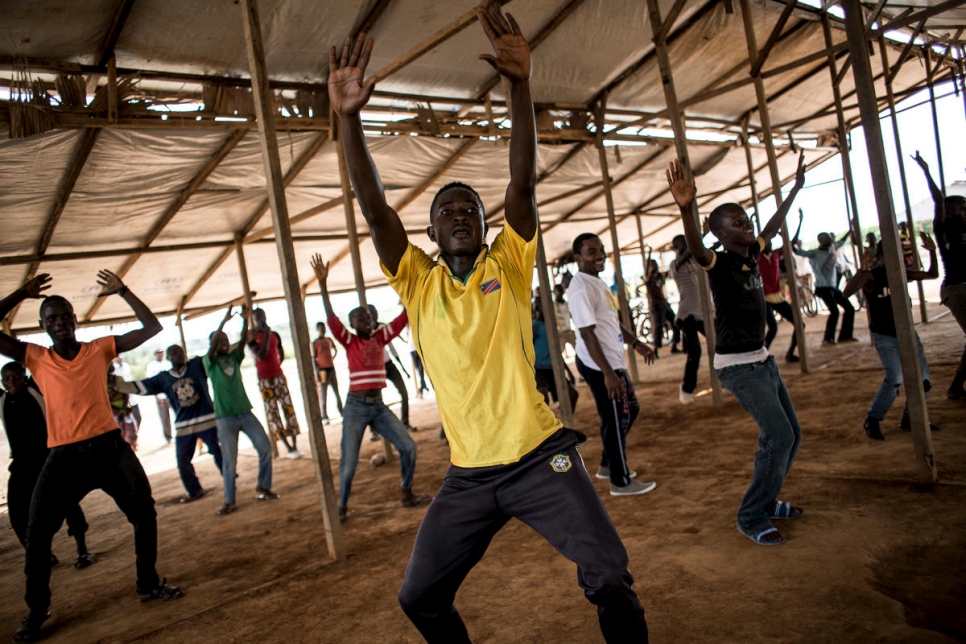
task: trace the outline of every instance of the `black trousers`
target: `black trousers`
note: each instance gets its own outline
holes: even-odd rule
[[[697,384],[697,378],[702,352],[701,342],[699,332],[702,336],[705,332],[703,321],[697,319],[692,314],[683,320],[679,320],[683,348],[687,355],[682,386],[683,391],[690,394],[695,391]]]
[[[130,447],[122,438],[120,429],[87,440],[53,448],[40,474],[31,502],[27,533],[26,562],[26,602],[32,613],[43,614],[50,605],[50,552],[52,539],[64,520],[68,507],[75,505],[91,490],[100,489],[112,497],[134,529],[138,592],[147,592],[159,586],[159,578],[155,568],[157,553],[157,532],[156,513],[148,479],[139,461]]]
[[[22,545],[26,547],[26,539],[31,499],[38,479],[46,460],[25,463],[18,460],[11,464],[7,490],[7,498],[9,518],[12,527]],[[88,527],[85,516],[79,504],[76,503],[66,508],[65,516],[69,535],[73,537],[82,536],[86,534]]]
[[[331,387],[335,395],[337,408],[340,415],[343,413],[343,403],[339,391],[336,371],[334,367],[327,368],[318,368],[319,376],[319,393],[321,404],[322,419],[328,419],[327,408],[327,399],[328,389]],[[322,381],[322,373],[325,373],[325,382]]]
[[[826,324],[824,339],[831,342],[835,340],[835,331],[839,316],[838,306],[843,307],[843,316],[841,328],[839,332],[838,341],[850,340],[853,336],[853,331],[855,308],[839,289],[831,287],[819,287],[815,289],[815,295],[822,299],[829,310],[829,317]]]
[[[394,362],[391,360],[385,363],[387,380],[391,382],[397,390],[401,398],[401,410],[400,419],[405,427],[409,427],[409,404],[408,393],[403,376],[396,366]]]
[[[514,517],[531,527],[567,558],[576,563],[578,583],[589,601],[597,606],[601,630],[606,642],[648,642],[644,610],[632,588],[633,578],[628,569],[628,555],[577,452],[577,444],[585,437],[565,427],[515,464],[480,468],[451,467],[420,525],[398,597],[403,610],[429,644],[460,644],[470,642],[467,629],[454,605],[455,594],[472,568],[481,560],[494,536]],[[519,640],[526,640],[524,624]]]
[[[778,322],[775,316],[776,312],[781,315],[783,319],[794,325],[793,309],[787,301],[783,301],[779,303],[768,302],[766,319],[767,329],[765,340],[765,346],[769,348],[777,333]],[[797,335],[793,330],[789,353],[793,353],[797,345]]]
[[[611,400],[608,395],[603,373],[584,364],[578,357],[576,363],[579,372],[591,390],[601,422],[600,429],[602,438],[603,448],[600,465],[610,469],[611,483],[622,488],[630,483],[629,468],[626,461],[626,437],[640,410],[639,404],[628,376],[626,370],[616,370],[616,374],[621,381],[624,392],[624,399],[620,401]]]

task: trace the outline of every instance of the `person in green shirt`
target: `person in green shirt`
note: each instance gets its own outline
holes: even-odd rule
[[[248,335],[247,308],[243,305],[240,312],[243,322],[240,340],[232,345],[222,328],[232,316],[231,305],[217,330],[210,335],[208,353],[203,358],[203,363],[211,383],[218,436],[222,448],[223,464],[223,489],[224,503],[218,511],[219,516],[228,514],[235,509],[235,482],[239,432],[245,432],[258,454],[258,473],[256,491],[256,500],[276,500],[280,496],[271,490],[272,474],[272,456],[270,443],[264,428],[252,412],[252,406],[241,379],[241,364],[244,359],[244,348]]]

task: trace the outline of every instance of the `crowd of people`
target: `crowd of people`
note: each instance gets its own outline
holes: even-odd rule
[[[706,274],[714,300],[714,373],[760,428],[751,478],[736,513],[737,531],[758,545],[775,547],[786,539],[773,522],[803,517],[804,509],[779,498],[802,441],[802,428],[770,347],[776,335],[776,314],[792,319],[781,276],[797,287],[794,259],[771,247],[805,179],[802,154],[791,193],[758,233],[743,207],[730,202],[712,210],[703,231],[693,213],[697,188],[687,165],[675,159],[667,169],[667,188],[680,210],[684,233],[671,240],[675,258],[666,272],[651,258],[644,275],[654,334],[651,344],[621,323],[613,290],[600,278],[607,256],[602,239],[590,232],[575,237],[571,248],[578,272],[554,288],[552,323],[531,291],[538,239],[536,126],[530,90],[530,49],[514,18],[492,5],[477,14],[494,53],[480,56],[504,78],[513,115],[503,228],[488,244],[483,200],[471,186],[457,182],[442,186],[432,201],[428,234],[439,250],[435,259],[412,243],[398,215],[387,203],[385,190],[369,151],[360,116],[375,87],[363,79],[374,43],[362,33],[330,51],[329,98],[342,140],[348,173],[385,275],[406,310],[384,325],[371,307],[354,307],[345,323],[334,312],[327,288],[328,265],[319,254],[311,259],[326,314],[313,345],[323,423],[328,424],[330,389],[342,420],[338,518],[349,520],[349,497],[366,428],[388,440],[400,455],[400,506],[426,507],[398,593],[401,608],[428,642],[469,642],[469,634],[454,604],[458,588],[511,518],[522,520],[577,566],[579,586],[597,609],[602,634],[608,642],[647,642],[647,624],[623,543],[591,479],[607,480],[614,497],[645,495],[658,487],[627,463],[627,436],[641,409],[626,364],[628,352],[650,366],[658,357],[666,326],[673,328],[672,351],[687,354],[678,400],[693,404],[706,323],[698,286]],[[65,520],[77,546],[76,568],[94,563],[86,544],[87,525],[79,502],[94,488],[107,492],[134,528],[137,592],[142,602],[169,601],[185,595],[157,573],[157,520],[150,483],[137,457],[131,394],[156,396],[166,442],[173,441],[186,504],[206,495],[192,464],[200,440],[222,476],[222,517],[235,511],[239,433],[245,432],[259,456],[255,500],[279,499],[272,487],[272,441],[281,441],[289,458],[298,459],[300,429],[283,369],[284,347],[261,309],[241,308],[242,331],[233,343],[223,329],[235,314],[230,306],[202,355],[189,357],[179,344],[157,352],[145,379],[124,374],[118,356],[145,343],[162,330],[157,318],[116,275],[104,269],[97,275],[102,297],[117,295],[127,302],[142,326],[123,335],[78,342],[73,307],[65,298],[47,293],[52,278],[42,273],[0,302],[0,319],[27,299],[39,298],[41,327],[51,337],[49,349],[0,333],[0,352],[13,360],[3,366],[0,411],[11,445],[10,520],[25,550],[27,609],[14,640],[38,640],[51,600],[52,539]],[[863,425],[869,439],[884,440],[880,424],[896,397],[902,379],[889,282],[880,244],[870,245],[860,268],[842,288],[835,255],[852,231],[839,241],[822,232],[815,250],[793,245],[794,254],[812,261],[816,293],[830,309],[822,344],[853,342],[854,309],[847,298],[861,290],[869,303],[870,330],[886,375]],[[907,264],[908,281],[938,278],[937,249],[946,269],[942,298],[966,331],[966,199],[944,198],[917,155],[935,196],[937,242],[922,234],[931,265]],[[418,398],[432,385],[452,463],[435,496],[413,492],[417,456],[402,365],[390,342],[407,328]],[[576,371],[591,393],[600,420],[601,458],[591,476],[578,450],[588,437],[561,423],[549,405],[561,395],[553,370],[546,324],[558,326],[563,341],[574,344]],[[256,419],[241,376],[247,346],[253,357],[269,431]],[[947,397],[966,400],[966,350]],[[343,399],[333,365],[340,348],[348,361],[349,383]],[[385,404],[381,391],[392,382],[403,398],[399,418]],[[676,281],[680,297],[676,314],[664,293],[667,278]],[[568,368],[564,380],[571,406],[578,400],[577,380]],[[928,366],[919,343],[925,390],[930,390]],[[798,361],[795,334],[784,360]]]

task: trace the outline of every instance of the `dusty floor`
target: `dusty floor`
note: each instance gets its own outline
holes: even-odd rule
[[[782,496],[806,508],[805,517],[786,526],[787,544],[776,548],[758,547],[735,531],[734,513],[750,474],[758,431],[732,398],[715,410],[708,394],[685,408],[676,399],[683,357],[668,355],[643,372],[637,389],[644,411],[628,438],[630,463],[659,484],[654,494],[617,499],[606,494],[606,481],[596,483],[629,551],[637,590],[646,608],[653,642],[942,642],[966,639],[966,405],[935,395],[929,411],[943,429],[932,436],[940,482],[930,490],[915,487],[911,436],[896,429],[902,398],[884,423],[887,441],[875,444],[864,437],[860,423],[882,375],[869,343],[819,348],[821,319],[809,325],[812,373],[803,377],[794,365],[781,366],[805,431],[804,443]],[[88,539],[98,563],[80,572],[63,562],[52,571],[53,616],[44,629],[51,642],[417,642],[421,639],[399,609],[395,597],[422,511],[398,508],[398,467],[367,465],[380,444],[365,442],[350,505],[354,516],[343,526],[347,558],[333,563],[327,557],[312,460],[276,460],[274,487],[284,495],[280,502],[256,503],[253,498],[255,459],[249,445],[242,451],[238,512],[219,518],[220,480],[207,457],[195,458],[200,477],[212,494],[186,507],[175,502],[181,491],[170,448],[141,449],[159,503],[159,572],[189,591],[183,601],[142,607],[134,595],[131,529],[107,497],[96,491],[82,503],[91,525]],[[594,610],[576,585],[574,567],[525,526],[515,521],[501,532],[456,599],[474,642],[601,642]],[[448,459],[432,400],[414,401],[413,420],[420,427],[416,490],[431,492],[440,484]],[[12,634],[22,613],[22,551],[5,519],[0,522],[0,628]],[[920,328],[939,394],[949,383],[964,337],[949,315]],[[592,400],[582,384],[576,423],[592,437],[582,450],[587,463],[595,464],[601,450]],[[326,430],[333,465],[338,465],[338,423]],[[55,550],[66,560],[72,545],[63,531],[55,538]],[[789,325],[783,323],[776,347],[779,355],[788,339]],[[868,338],[863,315],[859,313],[858,336]],[[707,388],[707,369],[703,364],[700,388]]]

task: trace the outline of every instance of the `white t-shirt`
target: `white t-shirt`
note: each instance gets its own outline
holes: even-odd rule
[[[599,277],[580,272],[573,277],[568,290],[568,296],[570,312],[576,331],[576,355],[588,367],[601,370],[590,355],[579,330],[589,326],[595,326],[595,335],[607,361],[612,369],[626,369],[623,340],[620,327],[616,300],[607,285]]]

